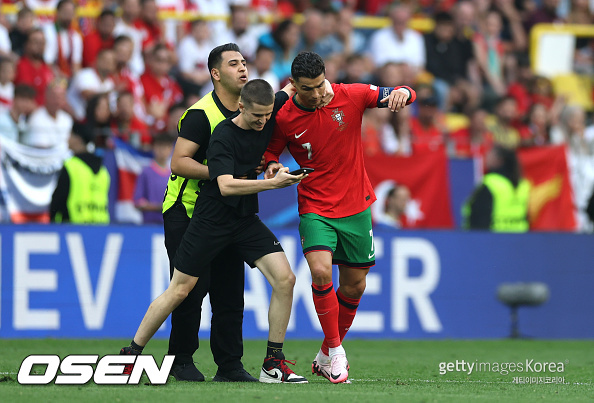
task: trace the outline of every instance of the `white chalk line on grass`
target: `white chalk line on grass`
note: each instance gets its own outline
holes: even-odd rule
[[[467,380],[446,380],[448,379],[440,380],[416,379],[399,380],[401,379],[389,379],[381,378],[367,379],[349,378],[349,381],[354,382],[393,382],[397,381],[414,382],[437,383],[472,383],[495,384],[513,384],[512,382],[498,381]],[[592,386],[592,383],[574,382],[570,382],[566,385]],[[13,372],[0,372],[0,375],[16,375],[19,373]]]
[[[410,382],[440,383],[442,382],[447,383],[471,383],[494,384],[514,384],[510,381],[493,381],[471,380],[446,380],[448,379],[440,380],[418,379],[389,379],[381,378],[367,379],[363,379],[349,378],[350,381],[355,382],[396,382],[394,381]],[[592,383],[574,382],[568,382],[567,385],[583,385],[592,386]],[[557,385],[561,385],[560,383]]]

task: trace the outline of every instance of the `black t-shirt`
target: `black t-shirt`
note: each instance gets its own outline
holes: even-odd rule
[[[200,147],[192,159],[202,163],[206,157],[206,152],[208,148],[211,134],[211,126],[206,114],[203,110],[195,109],[189,109],[181,120],[179,130],[179,136],[189,140],[199,145]],[[215,92],[212,92],[214,101],[218,108],[227,119],[232,116],[237,112],[228,110],[222,103]]]
[[[463,78],[467,76],[467,69],[469,61],[474,57],[472,43],[466,39],[453,38],[449,43],[440,42],[437,38],[434,33],[425,35],[426,61],[426,70],[435,76],[452,84],[459,78]]]
[[[221,175],[231,174],[235,177],[247,176],[251,181],[256,179],[255,169],[260,165],[261,159],[267,147],[273,133],[276,114],[289,98],[285,92],[281,91],[276,94],[273,113],[270,119],[261,131],[245,130],[237,126],[229,117],[218,125],[212,135],[207,153],[210,177],[211,181],[206,184],[200,193],[201,214],[207,214],[218,215],[231,208],[236,216],[244,217],[258,212],[258,201],[257,194],[238,196],[222,196],[216,178]]]

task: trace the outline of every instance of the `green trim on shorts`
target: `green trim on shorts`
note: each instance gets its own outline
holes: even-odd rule
[[[362,212],[351,216],[339,218],[327,218],[314,213],[309,213],[300,215],[299,231],[304,255],[314,251],[330,251],[333,255],[333,263],[358,268],[367,268],[375,265],[375,252],[370,207]]]

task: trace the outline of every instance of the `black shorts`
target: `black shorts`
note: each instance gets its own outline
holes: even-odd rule
[[[183,237],[174,259],[174,265],[176,269],[186,274],[196,277],[204,276],[206,270],[210,270],[210,263],[225,247],[230,246],[253,268],[255,261],[268,254],[283,251],[277,238],[255,214],[247,217],[229,217],[223,221],[215,222],[203,219],[195,213]]]

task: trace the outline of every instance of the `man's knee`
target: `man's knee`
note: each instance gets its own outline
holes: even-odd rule
[[[185,282],[181,283],[170,283],[170,287],[168,289],[170,295],[178,304],[185,300],[194,287],[195,283],[191,282]]]
[[[340,284],[340,288],[341,292],[345,297],[357,299],[361,297],[365,291],[366,285],[366,280],[364,276],[363,278],[352,281],[346,284]]]
[[[332,281],[332,266],[329,266],[320,262],[315,262],[310,265],[310,269],[313,282],[319,285],[327,284]]]

